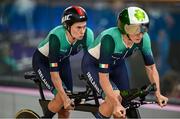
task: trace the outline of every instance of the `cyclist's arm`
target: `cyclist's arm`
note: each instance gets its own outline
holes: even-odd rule
[[[115,44],[114,41],[111,36],[107,35],[106,35],[102,37],[100,50],[99,67],[99,78],[100,84],[107,97],[114,102],[114,105],[118,105],[116,104],[120,103],[117,97],[117,95],[116,97],[113,91],[113,88],[109,80],[109,65],[111,61],[111,57],[113,53],[115,48]]]
[[[70,102],[68,97],[67,94],[66,94],[64,89],[62,85],[62,81],[60,77],[58,72],[50,72],[51,78],[54,85],[57,90],[57,93],[62,97],[60,98],[64,101],[62,102]]]
[[[60,95],[64,103],[64,100],[65,102],[67,96],[62,85],[62,81],[59,74],[59,68],[58,64],[59,60],[59,55],[60,43],[58,37],[55,35],[51,34],[49,38],[49,55],[50,71],[51,79],[56,89]]]
[[[146,71],[148,76],[151,83],[155,83],[156,85],[157,91],[155,93],[156,99],[157,97],[158,104],[162,107],[166,105],[168,100],[168,98],[162,95],[161,94],[160,90],[159,75],[155,64],[153,58],[154,60],[151,49],[150,39],[147,33],[146,33],[143,38],[143,43],[142,52],[145,63]]]
[[[156,94],[160,94],[159,78],[159,75],[155,64],[154,61],[153,53],[152,52],[150,38],[149,36],[146,32],[143,37],[143,41],[141,42],[143,42],[141,48],[141,50],[145,64],[146,71],[149,79],[151,83],[155,83],[157,88]]]
[[[151,83],[155,83],[156,85],[157,90],[155,94],[158,95],[160,95],[160,88],[159,79],[159,75],[155,64],[153,64],[149,66],[145,66],[148,77]]]
[[[115,105],[120,105],[120,102],[117,96],[117,94],[116,96],[113,92],[113,89],[109,80],[109,74],[107,73],[99,73],[100,84],[107,97],[111,100],[112,100],[114,106]]]

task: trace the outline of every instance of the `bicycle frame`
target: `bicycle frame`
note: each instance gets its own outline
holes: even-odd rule
[[[67,95],[71,98],[69,99],[73,99],[75,104],[75,109],[73,110],[79,111],[90,112],[94,115],[98,110],[99,104],[99,100],[101,97],[97,95],[96,91],[91,89],[93,88],[88,85],[86,85],[86,91],[82,92],[74,93],[67,93]],[[27,79],[33,80],[38,87],[40,95],[40,97],[39,102],[43,112],[43,114],[45,114],[44,107],[45,109],[44,105],[47,105],[49,101],[50,100],[46,100],[46,98],[45,98],[43,90],[41,81],[39,79],[33,71],[31,72],[26,72],[24,76],[26,80]],[[84,98],[87,101],[94,101],[94,104],[90,103],[81,103]],[[85,76],[84,78],[83,75],[79,75],[79,79],[81,80],[85,80]]]
[[[102,99],[102,97],[96,93],[95,89],[89,81],[88,83],[87,77],[83,75],[79,75],[79,79],[82,80],[86,81],[86,90],[82,92],[72,93],[67,93],[67,94],[70,98],[70,99],[74,100],[75,108],[74,110],[87,112],[91,112],[94,116],[96,112],[97,113],[99,105],[100,105],[99,99]],[[127,117],[134,118],[140,118],[140,115],[138,110],[136,109],[140,106],[144,104],[151,103],[145,101],[145,97],[151,92],[154,92],[156,89],[155,84],[152,84],[144,88],[138,89],[134,89],[121,91],[120,90],[123,101],[122,99],[122,104],[127,110]],[[24,77],[27,79],[33,80],[35,82],[39,89],[40,97],[39,102],[41,106],[44,115],[45,111],[45,104],[46,106],[49,102],[49,100],[46,100],[43,90],[41,81],[39,79],[34,72],[26,72]],[[138,96],[141,99],[138,101],[134,101]],[[94,101],[94,104],[90,103],[86,103],[89,101]],[[152,103],[154,103],[153,101]],[[83,102],[84,101],[86,102]]]

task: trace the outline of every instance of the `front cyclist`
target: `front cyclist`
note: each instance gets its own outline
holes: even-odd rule
[[[69,109],[73,109],[73,103],[70,99],[65,92],[65,89],[71,91],[73,90],[72,77],[69,57],[72,55],[77,54],[83,47],[85,51],[87,51],[87,47],[92,43],[94,39],[94,35],[91,29],[86,27],[87,17],[86,11],[81,7],[79,6],[70,6],[64,10],[62,20],[62,25],[56,27],[50,31],[46,38],[42,41],[40,43],[38,47],[33,56],[33,68],[34,70],[45,85],[55,96],[54,99],[52,99],[48,105],[44,118],[51,118],[53,117],[55,113],[59,112],[59,117],[64,118],[70,117],[69,116]],[[63,106],[65,110],[61,109],[62,107]]]
[[[122,99],[120,95],[119,90],[125,89],[129,89],[129,82],[127,70],[125,63],[125,59],[131,55],[135,50],[139,49],[142,54],[144,61],[147,74],[151,83],[156,83],[157,90],[155,93],[158,103],[161,107],[165,106],[167,104],[168,98],[162,96],[160,92],[159,77],[154,61],[151,46],[150,40],[149,36],[147,32],[149,21],[148,16],[144,10],[138,7],[128,7],[121,11],[118,17],[118,22],[117,27],[113,27],[106,30],[99,34],[95,41],[88,50],[83,59],[82,66],[83,73],[87,75],[88,78],[96,90],[99,94],[103,94],[102,89],[105,94],[105,101],[99,106],[99,111],[96,115],[97,118],[109,118],[112,114],[115,118],[117,117],[121,117],[125,118],[126,112],[125,108],[121,104]]]

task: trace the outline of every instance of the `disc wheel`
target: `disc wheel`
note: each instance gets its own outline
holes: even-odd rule
[[[15,118],[18,119],[25,119],[29,118],[40,119],[40,116],[38,114],[31,110],[27,109],[23,109],[18,112],[16,114]]]

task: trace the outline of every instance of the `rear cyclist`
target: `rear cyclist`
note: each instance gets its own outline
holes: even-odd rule
[[[127,70],[125,63],[125,59],[131,55],[135,51],[139,49],[143,57],[147,74],[151,83],[156,83],[157,90],[155,93],[158,103],[161,107],[165,106],[167,104],[168,98],[162,96],[160,92],[159,77],[154,61],[149,36],[147,32],[148,28],[149,20],[148,16],[144,10],[138,7],[128,7],[121,11],[118,17],[118,22],[117,27],[113,27],[106,30],[99,34],[99,35],[94,42],[90,47],[84,57],[83,56],[82,67],[83,73],[87,75],[88,78],[96,90],[100,94],[105,93],[106,97],[104,102],[99,106],[99,111],[96,115],[97,118],[107,118],[112,115],[115,117],[121,117],[125,118],[126,112],[125,108],[121,104],[122,99],[118,90],[129,89],[129,82]],[[103,89],[103,93],[102,92]]]
[[[70,63],[69,59],[70,55],[73,55],[78,53],[83,47],[84,51],[86,51],[89,46],[93,41],[94,39],[94,35],[91,29],[86,27],[87,20],[87,16],[86,12],[82,7],[78,6],[71,6],[67,8],[64,11],[62,19],[62,25],[56,27],[50,31],[46,38],[42,41],[40,43],[38,47],[33,56],[33,68],[34,70],[48,89],[54,94],[55,98],[49,102],[44,118],[51,118],[53,117],[55,113],[59,112],[59,117],[61,117],[65,118],[69,117],[69,109],[73,109],[73,103],[70,99],[65,92],[65,90],[73,91],[72,77]],[[62,107],[63,106],[65,110],[61,109]]]

